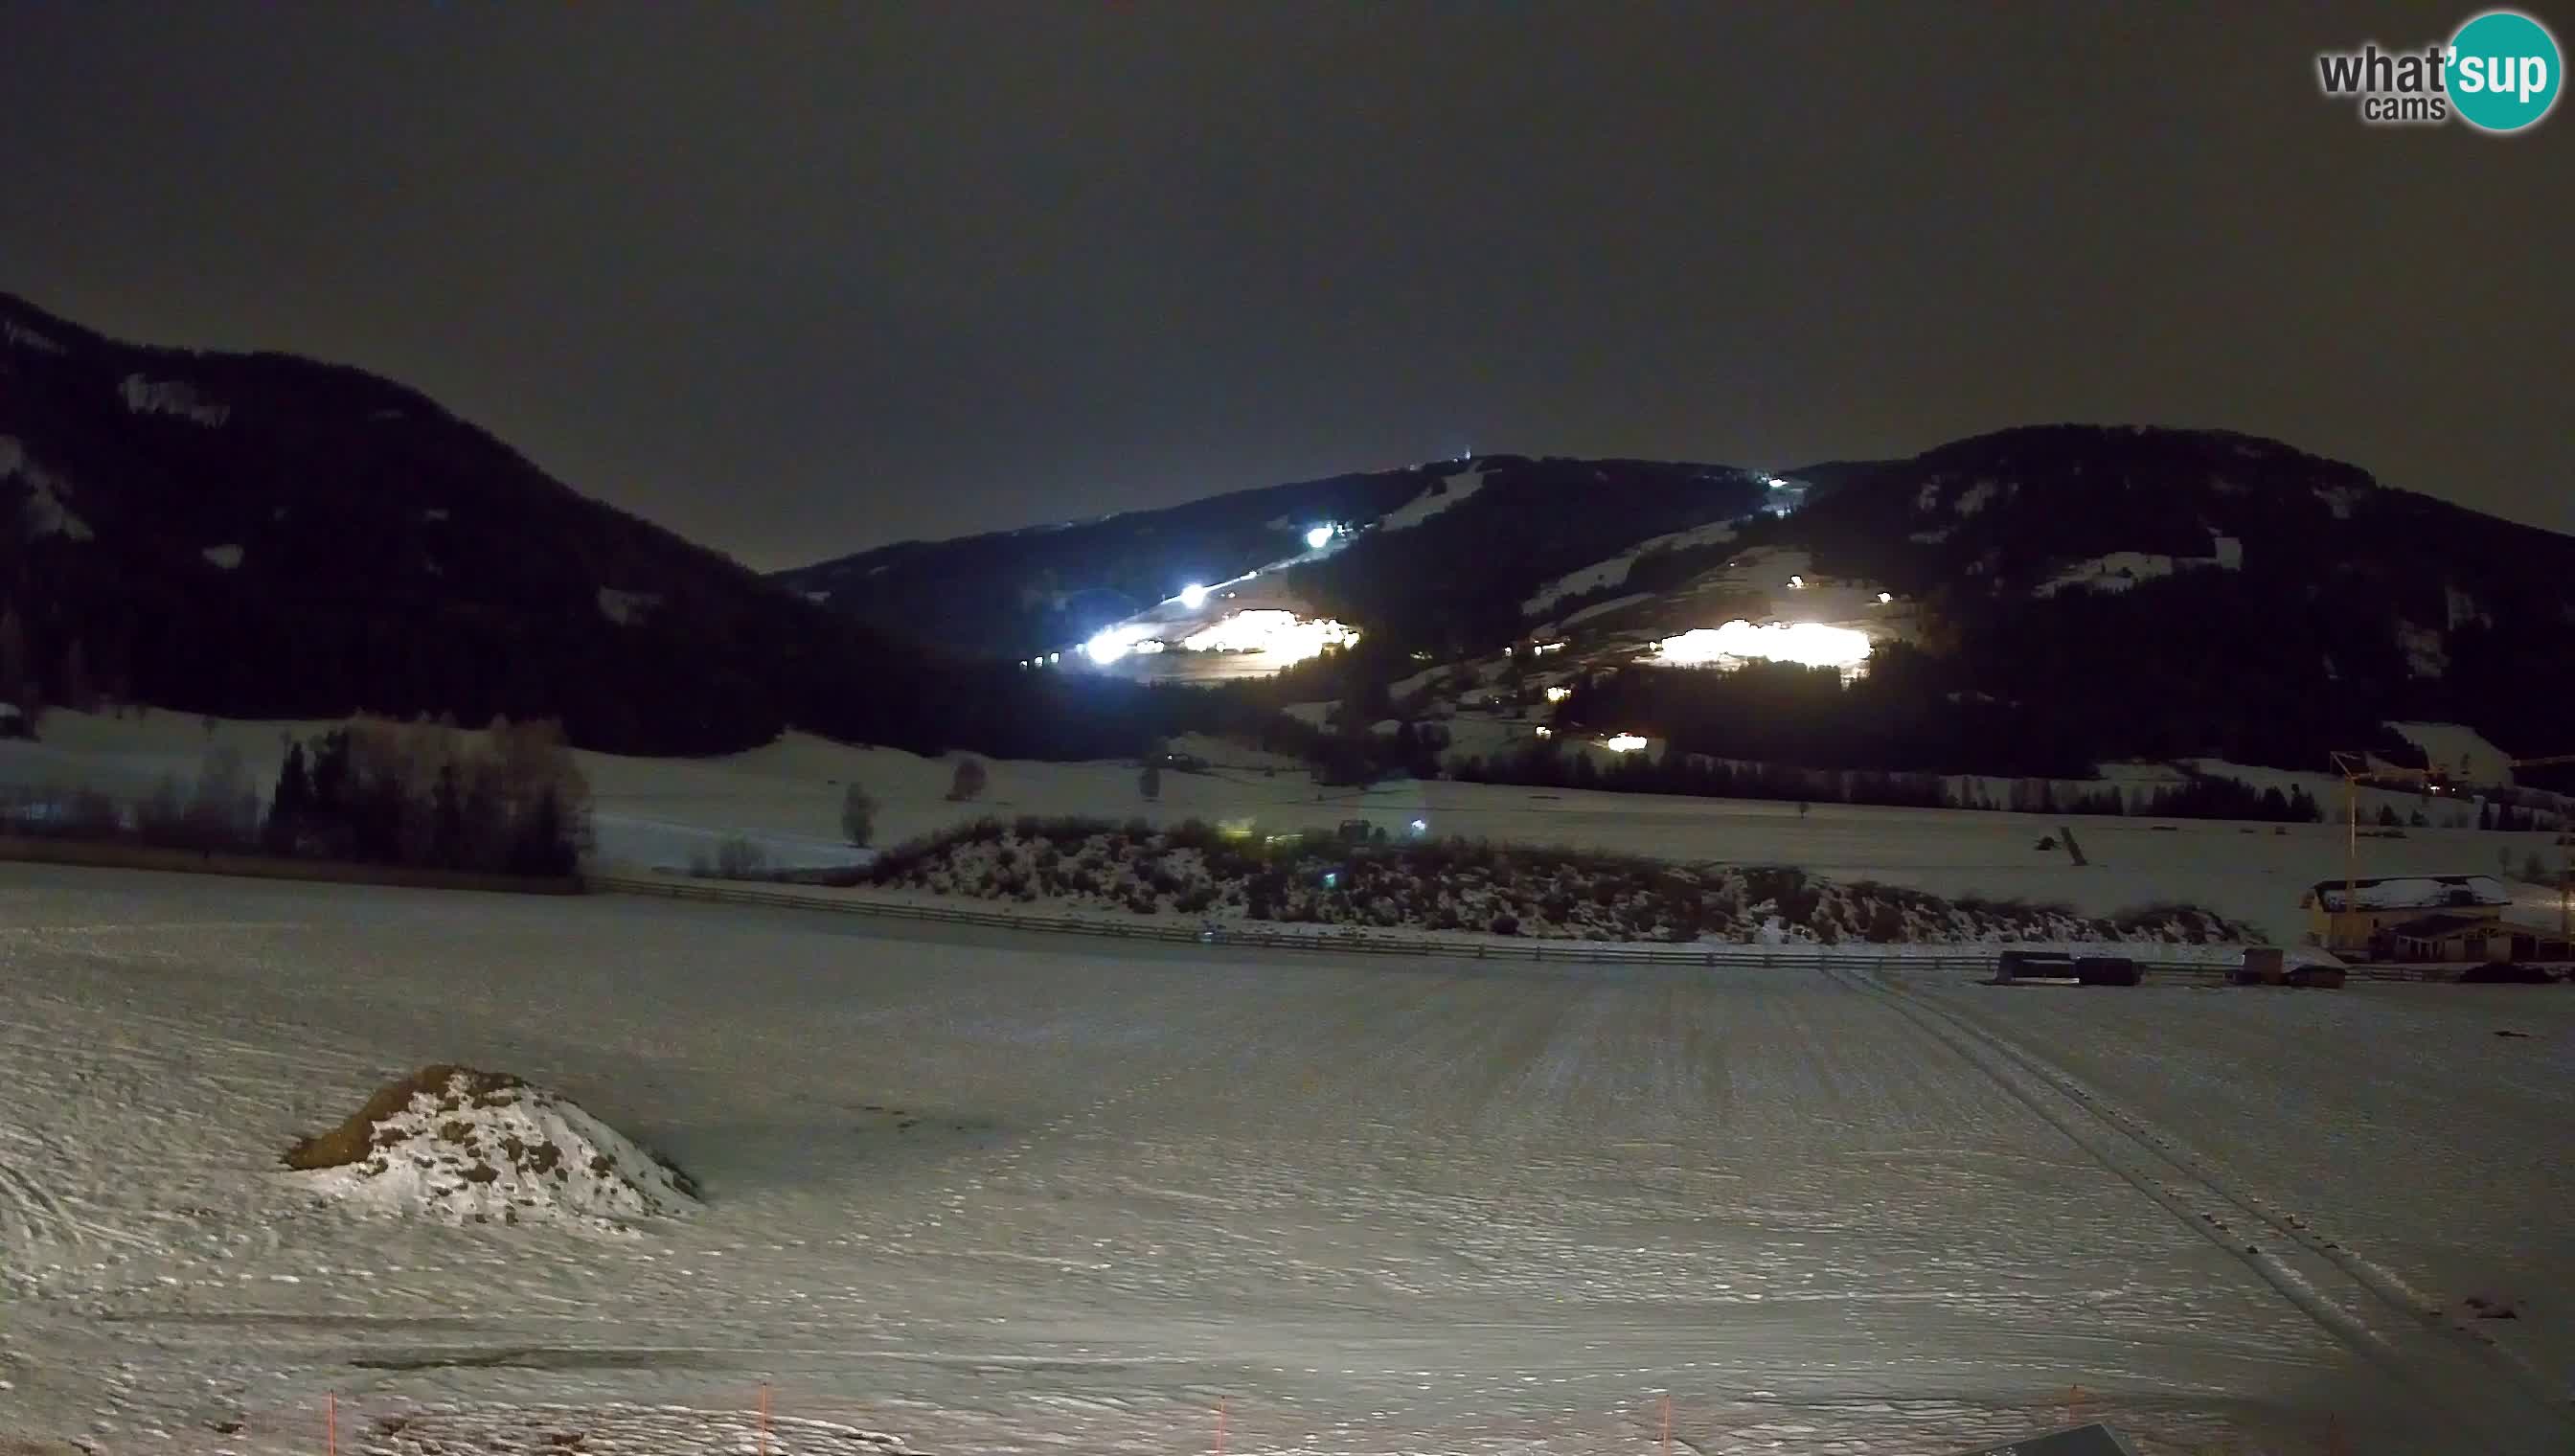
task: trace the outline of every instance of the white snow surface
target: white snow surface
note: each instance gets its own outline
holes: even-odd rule
[[[1140,800],[1134,759],[1065,764],[990,759],[991,787],[971,803],[948,800],[955,761],[792,734],[754,750],[707,758],[643,758],[581,751],[575,756],[594,789],[598,860],[611,866],[683,868],[737,834],[761,845],[774,867],[865,862],[838,831],[844,785],[857,780],[880,802],[875,843],[891,844],[984,815],[1139,815],[1155,823],[1256,817],[1267,831],[1325,830],[1358,816],[1397,832],[1420,816],[1438,833],[1706,861],[1791,864],[1839,881],[1875,879],[1944,895],[2016,896],[2101,916],[2162,899],[2193,903],[2257,927],[2275,944],[2294,944],[2308,927],[2297,900],[2314,883],[2344,874],[2348,838],[2341,822],[2282,825],[1818,804],[1802,819],[1790,803],[1395,779],[1361,793],[1319,789],[1302,769],[1242,748],[1205,753],[1221,766],[1211,774],[1167,773],[1159,801]],[[284,733],[307,738],[332,724],[221,721],[211,741],[194,716],[163,712],[123,718],[52,711],[39,743],[0,738],[0,790],[86,782],[128,797],[147,794],[163,773],[192,778],[210,742],[236,749],[258,784],[274,783]],[[2362,814],[2423,812],[2434,826],[2358,842],[2360,876],[2493,871],[2500,854],[2555,860],[2554,834],[2476,832],[2473,804],[2373,786],[2359,793]],[[2199,759],[2184,766],[2265,787],[2302,788],[2339,818],[2341,779]],[[1477,732],[1527,736],[1535,725],[1508,723],[1486,729],[1470,715],[1446,725],[1459,748],[1501,749]],[[2517,885],[2514,917],[2555,925],[2555,890]],[[2032,847],[2070,822],[2091,863]],[[1982,780],[1991,801],[2009,804],[2016,779]],[[1313,702],[1288,710],[1319,724],[1330,705]]]
[[[1611,598],[1589,605],[1570,614],[1554,625],[1557,629],[1569,628],[1584,622],[1593,620],[1652,599],[1650,594],[1628,594]]]
[[[682,1215],[697,1205],[669,1170],[613,1128],[547,1090],[523,1084],[478,1093],[461,1070],[439,1089],[416,1091],[407,1107],[378,1122],[373,1154],[356,1163],[296,1175],[317,1193],[380,1212],[452,1222],[570,1223],[613,1227],[630,1220]]]
[[[1678,532],[1664,534],[1643,540],[1617,556],[1552,580],[1520,605],[1523,617],[1537,617],[1551,610],[1558,602],[1593,591],[1621,586],[1637,560],[1650,553],[1719,544],[1733,540],[1736,533],[1730,523],[1716,522]]]
[[[2408,721],[2388,722],[2386,727],[2423,751],[2432,767],[2470,783],[2481,785],[2512,785],[2511,755],[2464,725]]]
[[[44,334],[10,321],[0,321],[0,341],[41,353],[60,354],[65,352],[64,346]]]
[[[2418,677],[2433,679],[2445,677],[2448,669],[2448,658],[2444,634],[2438,629],[2420,626],[2400,620],[2397,629],[2399,643],[2406,656],[2409,672]]]
[[[1480,488],[1487,473],[1481,470],[1468,470],[1445,476],[1438,491],[1427,489],[1422,494],[1379,520],[1376,528],[1383,531],[1399,531],[1418,526],[1473,496]]]
[[[75,542],[93,540],[94,532],[68,507],[69,483],[36,463],[14,437],[0,436],[0,483],[14,478],[23,482],[31,492],[21,507],[21,529],[30,537],[58,535]]]
[[[2131,552],[2117,552],[2072,564],[2032,590],[2035,597],[2052,597],[2065,590],[2080,589],[2111,593],[2126,592],[2140,582],[2191,570],[2241,570],[2242,551],[2239,539],[2213,535],[2210,556],[2176,558],[2168,555]]]
[[[1356,1456],[1607,1456],[1652,1448],[1667,1394],[1675,1447],[1705,1452],[1869,1456],[1967,1449],[2066,1424],[2070,1403],[2131,1433],[2144,1453],[2322,1453],[2329,1420],[2351,1454],[2564,1451],[2565,1428],[2527,1387],[2563,1381],[2575,1335],[2557,1319],[2484,1322],[2491,1349],[2397,1306],[2497,1290],[2544,1312],[2575,1294],[2575,1252],[2559,1234],[2575,1171],[2548,1151],[2575,1104],[2575,999],[2554,988],[2012,990],[1901,970],[1886,979],[1728,968],[1555,968],[879,929],[843,916],[608,897],[556,900],[0,864],[0,1270],[8,1434],[204,1456],[316,1450],[330,1391],[338,1443],[352,1453],[598,1451],[617,1456],[745,1456],[764,1439],[779,1453],[887,1449],[1146,1456],[1212,1449],[1222,1399],[1229,1451]],[[705,1210],[622,1238],[363,1216],[272,1170],[276,1148],[427,1047],[529,1072],[672,1154],[707,1187]]]
[[[643,621],[661,602],[661,594],[629,591],[603,587],[597,590],[596,598],[599,612],[611,622],[623,626],[633,626]]]
[[[126,376],[120,385],[120,396],[129,411],[139,414],[165,414],[211,428],[223,425],[229,417],[229,405],[201,402],[194,387],[183,382],[149,380],[139,374]]]
[[[244,548],[238,544],[225,544],[205,548],[201,554],[208,563],[220,570],[231,571],[238,569],[244,559]]]
[[[2360,908],[2368,910],[2419,908],[2430,910],[2452,905],[2464,896],[2477,905],[2492,906],[2512,903],[2512,894],[2503,881],[2491,875],[2403,876],[2358,880],[2353,886],[2351,897]],[[2345,896],[2342,884],[2322,881],[2322,897],[2330,908],[2342,908]]]
[[[2168,555],[2118,552],[2072,564],[2032,590],[2034,596],[2046,598],[2070,587],[2111,593],[2124,592],[2139,582],[2173,575],[2176,560]]]

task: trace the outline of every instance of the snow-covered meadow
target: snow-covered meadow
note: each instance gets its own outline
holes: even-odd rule
[[[775,1393],[774,1449],[982,1452],[1205,1452],[1222,1402],[1233,1452],[1480,1453],[1643,1450],[1669,1394],[1674,1442],[1706,1453],[1921,1453],[1981,1445],[2080,1415],[2119,1423],[2150,1453],[2559,1451],[2575,1279],[2560,1136],[2575,1094],[2575,997],[2551,987],[2069,991],[1703,968],[1519,966],[1081,941],[615,896],[566,900],[0,864],[0,1436],[77,1438],[98,1452],[316,1450],[329,1395],[343,1450],[710,1452],[753,1451],[758,1387]],[[704,1208],[607,1240],[555,1225],[397,1220],[320,1195],[278,1155],[426,1061],[510,1069],[558,1092],[693,1174]],[[2475,1324],[2499,1345],[2420,1320],[2290,1238],[2300,1227],[2436,1307],[2474,1295],[2516,1299],[2524,1318]],[[2158,1132],[2191,1160],[2141,1175]]]
[[[1211,773],[1165,772],[1158,800],[1143,799],[1134,763],[991,761],[987,789],[971,802],[948,799],[955,761],[792,734],[759,748],[714,758],[673,759],[578,753],[595,795],[598,857],[606,866],[685,868],[736,835],[758,842],[772,867],[835,865],[863,859],[839,834],[843,786],[856,780],[879,802],[875,842],[888,845],[988,815],[1139,817],[1155,824],[1252,819],[1263,832],[1326,832],[1354,817],[1402,836],[1418,818],[1429,833],[1735,864],[1787,864],[1842,882],[1873,880],[1954,898],[2020,898],[2099,918],[2162,901],[2197,904],[2288,945],[2307,931],[2300,892],[2345,872],[2347,836],[2341,825],[2042,815],[1994,812],[1706,799],[1439,781],[1395,781],[1364,791],[1318,788],[1297,761],[1215,740],[1175,743],[1215,764]],[[261,783],[271,782],[286,734],[309,735],[327,724],[216,723],[159,712],[141,720],[54,713],[39,743],[0,741],[0,787],[83,781],[140,795],[160,773],[193,774],[209,741],[236,747]],[[2361,837],[2358,874],[2495,873],[2535,855],[2554,866],[2565,852],[2550,835],[2411,827],[2403,837]],[[2555,889],[2511,879],[2515,917],[2553,926],[2559,911]],[[2340,804],[2338,779],[2241,768],[2255,786],[2301,787],[2326,805]],[[2362,810],[2415,804],[2413,795],[2364,789]],[[2070,826],[2089,863],[2078,865],[2063,847],[2035,847]],[[1999,801],[2010,783],[1987,785]]]

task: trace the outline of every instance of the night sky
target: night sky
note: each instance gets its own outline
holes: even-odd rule
[[[2272,436],[2478,508],[2575,532],[2575,106],[2519,137],[2369,128],[2315,92],[2314,51],[2444,38],[2473,8],[1884,5],[1035,3],[176,5],[0,0],[0,287],[113,334],[152,342],[282,349],[360,365],[424,389],[587,491],[770,569],[909,537],[963,534],[1473,451],[1673,457],[1760,466],[1900,453],[2009,424],[2080,420],[2228,427]]]

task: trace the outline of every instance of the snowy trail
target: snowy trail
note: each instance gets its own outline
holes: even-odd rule
[[[2325,1328],[2379,1364],[2391,1379],[2413,1390],[2453,1430],[2479,1432],[2480,1451],[2548,1453],[2575,1443],[2575,1404],[2562,1380],[2466,1321],[2443,1316],[2440,1299],[2413,1288],[2400,1274],[2317,1228],[2312,1216],[2279,1207],[2138,1114],[2086,1086],[1960,1001],[1906,994],[1882,976],[1833,973],[1888,995],[1916,1020],[2186,1225],[2241,1256],[2261,1277]]]
[[[880,1432],[934,1452],[1204,1451],[1215,1402],[1230,1400],[1237,1451],[1627,1452],[1654,1437],[1653,1402],[1670,1392],[1679,1442],[1715,1452],[1877,1453],[1973,1446],[2058,1422],[2071,1388],[2164,1454],[2235,1440],[2316,1452],[2325,1415],[2368,1413],[2375,1374],[2221,1248],[2142,1207],[2135,1192],[1882,997],[1803,974],[1349,959],[873,927],[831,916],[607,897],[572,901],[0,866],[0,908],[45,932],[0,936],[0,1109],[31,1138],[46,1188],[104,1238],[74,1258],[12,1224],[0,1406],[39,1431],[184,1452],[307,1450],[323,1393],[340,1392],[354,1450],[409,1450],[377,1424],[436,1406],[447,1446],[531,1430],[528,1406],[580,1406],[602,1450],[733,1451],[756,1383],[774,1381],[785,1414]],[[319,1205],[273,1162],[286,1140],[343,1116],[384,1075],[443,1057],[523,1073],[675,1158],[702,1182],[705,1212],[621,1238],[388,1224]],[[637,1409],[677,1404],[731,1413],[675,1446]]]

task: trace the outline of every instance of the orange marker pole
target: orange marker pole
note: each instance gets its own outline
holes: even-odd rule
[[[769,1451],[771,1388],[768,1382],[762,1382],[759,1391],[758,1448],[761,1456],[768,1456]]]
[[[1672,1408],[1670,1395],[1666,1392],[1661,1399],[1661,1428],[1660,1445],[1663,1456],[1669,1456],[1672,1432]]]
[[[326,1397],[326,1456],[336,1456],[336,1392],[327,1392]]]
[[[1221,1396],[1217,1417],[1215,1450],[1216,1456],[1225,1456],[1227,1445],[1229,1406],[1229,1398]]]

